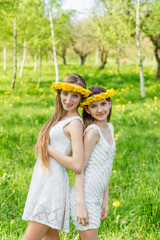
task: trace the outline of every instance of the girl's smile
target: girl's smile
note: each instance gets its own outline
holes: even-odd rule
[[[106,100],[102,100],[95,102],[88,106],[88,110],[87,110],[90,115],[91,113],[91,115],[95,120],[100,121],[106,121],[108,114],[109,116],[111,106],[111,102]]]
[[[69,111],[71,111],[77,109],[77,108],[80,103],[81,99],[81,95],[79,93],[64,91],[62,91],[60,95],[61,99],[62,107],[63,105],[64,110]]]

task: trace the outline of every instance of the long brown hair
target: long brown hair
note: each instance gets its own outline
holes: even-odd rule
[[[89,125],[95,122],[95,119],[89,114],[87,112],[84,107],[82,114],[84,122],[84,126],[85,128]],[[90,96],[97,95],[104,92],[105,94],[106,90],[103,88],[98,86],[94,86],[88,89],[92,92],[90,95]],[[109,123],[111,115],[112,111],[112,106],[111,106],[109,114],[107,117],[107,120]],[[108,98],[105,100],[110,101],[111,101],[111,98]],[[87,109],[87,106],[86,107]]]
[[[35,147],[35,151],[40,159],[41,157],[41,162],[43,167],[49,168],[49,157],[48,152],[49,138],[49,134],[50,130],[65,114],[65,110],[64,110],[61,102],[60,95],[60,90],[57,94],[55,101],[55,110],[54,114],[51,119],[47,121],[41,130],[38,136],[37,142]],[[86,83],[82,76],[81,76],[77,74],[73,74],[68,76],[63,79],[63,82],[72,84],[76,84],[84,88],[86,88]]]

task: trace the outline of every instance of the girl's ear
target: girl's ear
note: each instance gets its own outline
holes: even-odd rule
[[[87,106],[84,106],[85,111],[90,115],[90,113]]]

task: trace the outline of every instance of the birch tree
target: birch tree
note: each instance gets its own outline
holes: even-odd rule
[[[137,44],[138,58],[139,62],[140,78],[140,84],[141,98],[144,99],[145,97],[144,79],[143,68],[142,56],[141,51],[140,36],[140,0],[137,0],[136,5],[136,40]]]
[[[53,52],[53,56],[55,67],[55,72],[56,78],[55,82],[57,83],[59,79],[58,66],[56,51],[56,47],[55,43],[54,34],[53,22],[52,11],[51,4],[49,0],[46,0],[48,7],[49,12],[49,16],[51,31],[52,40]]]
[[[128,42],[130,38],[132,31],[131,24],[126,13],[128,11],[126,6],[125,5],[124,1],[120,1],[110,0],[106,1],[101,0],[97,1],[98,4],[96,10],[95,9],[93,19],[94,25],[94,38],[96,39],[100,54],[100,58],[101,62],[99,69],[103,69],[106,65],[108,56],[112,50],[112,52],[116,57],[117,67],[117,71],[119,74],[120,68],[120,58],[123,51],[124,44]]]
[[[144,9],[143,18],[141,22],[141,28],[150,39],[153,44],[154,48],[154,52],[155,58],[157,62],[157,81],[160,81],[160,0],[155,0],[149,1],[151,0],[146,0],[144,4]]]
[[[23,56],[21,64],[20,72],[19,73],[19,77],[22,77],[23,70],[26,57],[26,39],[24,39],[23,52]]]
[[[17,32],[16,23],[16,19],[15,17],[13,24],[13,33],[14,41],[13,50],[14,48],[13,52],[14,50],[13,57],[13,77],[11,85],[11,89],[13,89],[15,86],[17,71]]]
[[[57,55],[61,57],[63,62],[63,64],[67,64],[66,56],[67,50],[71,44],[71,39],[73,35],[72,31],[71,18],[73,17],[74,13],[73,11],[65,11],[59,8],[58,13],[56,18],[54,18],[55,26],[54,24],[55,30],[56,48]]]
[[[7,49],[9,45],[12,41],[13,37],[13,24],[12,17],[13,19],[16,11],[17,5],[17,1],[13,0],[12,2],[6,1],[0,2],[0,36],[1,46],[3,53],[3,70],[6,71],[7,67]]]

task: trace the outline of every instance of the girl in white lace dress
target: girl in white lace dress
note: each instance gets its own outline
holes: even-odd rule
[[[90,94],[90,91],[85,89],[86,84],[83,78],[77,74],[66,76],[62,83],[53,84],[51,88],[57,92],[55,108],[56,107],[54,115],[44,126],[40,132],[39,135],[36,146],[38,157],[34,170],[26,203],[22,219],[25,220],[30,221],[27,229],[23,238],[23,240],[42,240],[40,239],[49,240],[51,239],[60,240],[58,230],[62,230],[69,233],[70,208],[69,203],[69,188],[70,188],[68,175],[66,167],[70,167],[74,172],[80,172],[83,167],[84,161],[83,138],[83,124],[78,112],[78,108],[81,100]],[[83,212],[86,217],[87,210],[81,207],[80,212],[79,219],[83,218]],[[49,143],[53,148],[52,157],[49,157],[48,148]]]
[[[107,91],[103,88],[95,86],[88,89],[92,91],[91,97],[89,97],[81,104],[84,108],[83,114],[83,118],[85,125],[84,137],[85,159],[85,164],[84,175],[82,174],[81,184],[77,185],[75,182],[75,187],[73,186],[71,190],[70,198],[71,204],[71,214],[74,224],[79,232],[80,236],[80,240],[98,240],[98,227],[100,226],[100,222],[107,217],[108,211],[108,182],[110,174],[112,169],[112,165],[115,152],[114,129],[111,123],[109,123],[111,112],[112,105],[111,98],[114,93],[113,89]],[[84,195],[86,206],[88,210],[89,216],[89,223],[87,226],[83,226],[80,221],[78,223],[76,216],[77,202],[75,189],[79,188],[83,188],[84,185]]]

